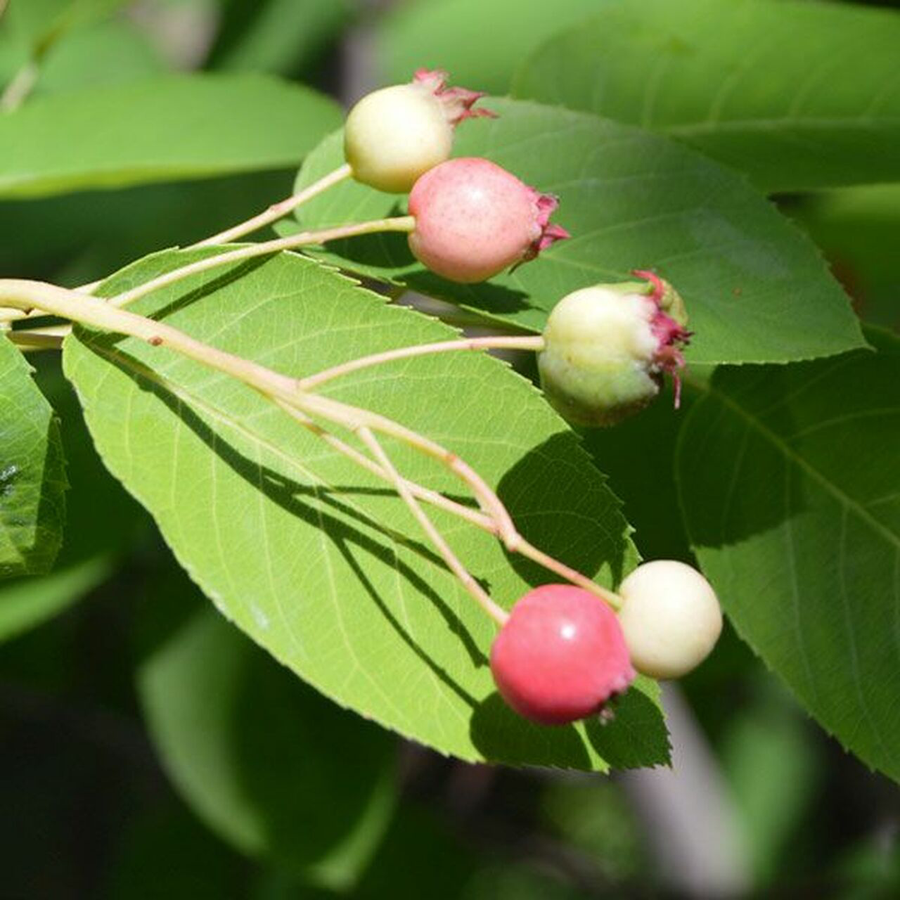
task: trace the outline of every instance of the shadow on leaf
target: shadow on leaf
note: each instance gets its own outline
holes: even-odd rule
[[[581,769],[590,768],[590,758],[584,744],[584,740],[574,726],[540,726],[521,717],[509,708],[498,693],[494,692],[475,707],[470,724],[470,736],[475,747],[490,761],[521,765],[526,761],[528,765],[562,767]]]
[[[280,507],[318,530],[328,538],[355,573],[361,586],[380,609],[386,620],[408,647],[430,668],[437,678],[473,708],[477,701],[422,649],[417,641],[401,623],[365,576],[365,566],[359,563],[355,550],[368,554],[392,569],[440,613],[452,633],[458,637],[474,666],[486,665],[486,658],[455,613],[438,593],[397,555],[393,548],[381,540],[400,542],[433,564],[444,568],[443,563],[431,550],[412,540],[386,531],[380,523],[368,518],[364,512],[337,500],[333,488],[318,484],[302,484],[247,458],[212,428],[180,398],[173,393],[142,363],[117,349],[113,354],[102,346],[108,342],[106,335],[90,342],[92,348],[103,355],[138,385],[141,390],[152,393],[225,464],[246,482]],[[354,520],[361,528],[353,527],[337,514]]]
[[[612,495],[604,489],[585,492],[586,479],[577,476],[582,455],[578,438],[573,432],[566,431],[557,434],[533,448],[505,473],[497,490],[524,537],[533,544],[566,564],[591,577],[599,574],[604,583],[617,584],[623,576],[631,549],[626,524]],[[533,586],[560,581],[559,577],[519,554],[509,554],[510,562],[520,576]],[[596,522],[601,504],[607,504],[608,515]],[[572,469],[572,478],[566,478],[563,467]],[[592,464],[584,456],[582,465],[589,468]]]

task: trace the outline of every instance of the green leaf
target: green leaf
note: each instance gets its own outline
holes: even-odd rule
[[[387,82],[407,82],[420,67],[447,69],[454,83],[475,90],[503,93],[508,89],[513,73],[525,55],[547,37],[595,12],[597,0],[556,0],[552,3],[499,0],[429,0],[425,2],[399,4],[382,22],[377,33],[376,52],[380,71],[385,74]]]
[[[499,119],[468,122],[459,128],[456,150],[458,156],[486,156],[511,170],[526,182],[561,196],[561,206],[554,218],[574,235],[530,263],[479,286],[456,285],[428,273],[412,258],[403,235],[375,236],[332,244],[329,259],[355,271],[403,283],[528,329],[541,330],[550,309],[569,291],[599,282],[628,280],[632,269],[654,268],[675,285],[686,301],[694,334],[688,358],[691,363],[780,362],[835,354],[864,344],[859,327],[838,284],[828,274],[816,248],[738,176],[673,141],[587,114],[518,101],[491,99],[484,104],[500,113]],[[355,183],[344,183],[299,209],[301,223],[315,227],[384,216],[402,210],[401,198],[375,192]],[[310,183],[343,162],[339,135],[332,135],[307,159],[297,186]]]
[[[66,610],[109,577],[113,570],[112,558],[104,555],[98,555],[41,577],[31,577],[0,587],[0,641],[10,640]]]
[[[701,0],[606,3],[597,17],[549,40],[523,63],[512,86],[514,95],[589,111],[676,137],[723,163],[748,172],[756,184],[770,192],[900,180],[900,70],[897,66],[900,16],[895,12],[828,3]]]
[[[65,506],[64,495],[67,486],[58,424],[51,407],[31,378],[31,369],[20,352],[0,333],[0,579],[18,575],[45,572],[52,566],[61,542]]]
[[[865,762],[900,780],[900,709],[896,701],[900,688],[900,479],[896,452],[900,413],[900,340],[876,331],[867,333],[878,353],[858,352],[830,360],[778,368],[720,370],[711,381],[708,395],[693,408],[681,434],[677,464],[680,498],[694,549],[738,632],[787,684],[822,725]]]
[[[143,513],[102,466],[83,423],[81,411],[70,385],[64,380],[56,360],[43,353],[36,376],[38,384],[58,415],[69,489],[66,495],[64,539],[52,572],[38,577],[32,575],[0,584],[0,642],[8,640],[62,612],[89,594],[113,573],[117,559],[126,547],[131,545],[141,526],[148,525]]]
[[[529,724],[508,711],[495,692],[486,659],[494,627],[442,564],[393,490],[326,446],[250,389],[159,348],[132,340],[78,331],[64,349],[66,372],[78,390],[92,434],[108,467],[150,511],[179,560],[221,611],[267,650],[329,697],[417,741],[460,758],[598,769],[658,762],[666,758],[666,738],[652,683],[625,696],[615,722],[548,729]],[[617,502],[573,435],[530,384],[492,357],[451,353],[395,363],[351,375],[326,388],[329,395],[394,417],[460,454],[500,493],[529,540],[607,584],[617,581],[636,561]],[[134,307],[215,345],[298,377],[370,352],[453,337],[456,332],[411,310],[395,307],[311,260],[285,254],[255,265],[219,269],[155,293]],[[438,509],[431,516],[475,576],[483,579],[498,602],[508,606],[547,573],[506,555],[494,538]],[[463,497],[462,485],[439,464],[388,440],[385,447],[405,476]],[[105,295],[210,251],[173,251],[149,257],[104,284]]]
[[[676,410],[671,387],[667,386],[649,408],[612,428],[585,429],[583,436],[584,446],[592,456],[598,468],[609,477],[610,486],[623,503],[623,511],[634,530],[633,538],[643,558],[681,559],[691,561],[690,547],[681,519],[676,487],[673,477],[675,450],[678,434],[696,394],[685,385],[682,391],[680,407]]]
[[[72,35],[86,26],[95,25],[124,5],[124,0],[17,0],[0,22],[0,83],[11,80],[20,68],[30,62],[42,64],[48,54]],[[6,9],[0,6],[0,17]]]
[[[389,823],[394,807],[394,742],[384,732],[337,708],[295,678],[208,608],[192,616],[141,665],[138,681],[143,713],[165,769],[186,800],[211,828],[246,854],[263,857],[298,876],[334,888],[348,888],[373,855]],[[181,601],[193,590],[178,590]]]
[[[310,90],[262,75],[172,76],[39,98],[0,119],[0,196],[38,196],[99,187],[111,187],[279,168],[298,162],[324,134],[340,122],[340,112],[334,103]]]
[[[900,332],[900,272],[895,259],[896,237],[900,232],[900,184],[868,186],[818,192],[803,198],[799,206],[788,208],[789,215],[799,222],[826,254],[834,269],[854,299],[854,306],[860,316],[870,324],[886,326]]]
[[[263,0],[249,5],[243,0],[228,0],[224,4],[224,20],[208,63],[217,68],[275,72],[288,75],[307,69],[315,63],[350,19],[353,5],[351,0],[333,0],[325,4],[317,0]]]

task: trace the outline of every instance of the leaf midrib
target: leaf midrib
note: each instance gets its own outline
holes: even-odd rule
[[[726,131],[770,131],[790,126],[798,130],[812,130],[855,126],[869,130],[875,128],[896,127],[900,128],[900,117],[862,117],[856,115],[844,117],[812,117],[808,118],[787,116],[782,117],[747,119],[727,119],[712,121],[703,121],[678,125],[651,124],[651,128],[675,137],[688,137]]]

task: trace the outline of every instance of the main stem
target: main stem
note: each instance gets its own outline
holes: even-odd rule
[[[409,346],[355,359],[299,380],[299,386],[304,390],[312,390],[335,378],[369,367],[397,360],[438,353],[467,350],[502,349],[517,349],[539,351],[544,348],[544,340],[542,336],[489,336],[477,338],[467,338],[456,340]]]
[[[419,504],[406,483],[398,472],[370,428],[362,427],[358,432],[360,438],[370,450],[377,461],[389,476],[398,494],[408,507],[453,573],[484,611],[502,628],[510,616],[495,603],[459,559]]]
[[[100,299],[82,295],[49,284],[22,280],[0,280],[0,295],[6,302],[26,311],[35,309],[105,330],[131,335],[156,346],[166,346],[202,364],[237,378],[266,396],[277,398],[309,415],[319,415],[352,431],[364,426],[395,437],[443,463],[472,489],[480,506],[496,520],[501,537],[510,549],[515,549],[519,537],[505,507],[479,475],[460,458],[439,444],[379,414],[301,391],[296,379],[285,376],[245,359],[204,344],[175,328],[116,307]]]
[[[298,381],[253,362],[205,344],[173,327],[113,306],[103,300],[41,282],[13,279],[0,280],[0,298],[6,303],[27,313],[36,310],[107,331],[130,335],[157,347],[164,346],[200,363],[237,379],[307,420],[314,430],[323,431],[308,417],[318,415],[359,434],[360,428],[389,435],[442,462],[471,489],[486,516],[481,526],[497,535],[511,552],[519,552],[602,598],[616,609],[621,602],[617,595],[598,586],[579,573],[533,547],[518,533],[503,503],[475,471],[457,456],[439,444],[384,416],[300,390]],[[457,506],[464,517],[472,519],[474,511],[443,498],[438,504],[453,511]],[[388,479],[394,481],[391,472],[379,466]],[[428,491],[423,499],[442,496]]]
[[[518,534],[517,552],[566,580],[592,593],[615,609],[621,607],[621,598],[612,591],[597,584],[576,570],[535,547],[522,536]],[[331,447],[361,467],[386,481],[393,482],[389,473],[372,460],[331,433],[300,411],[276,398],[275,402],[296,421]],[[438,492],[405,478],[404,483],[416,498],[442,509],[499,538],[501,537],[496,521],[484,513],[457,502]]]

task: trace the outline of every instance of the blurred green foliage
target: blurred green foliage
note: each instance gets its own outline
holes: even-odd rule
[[[391,740],[380,734],[365,751],[374,728],[323,702],[206,610],[140,509],[104,469],[82,424],[78,403],[52,360],[41,360],[36,380],[60,418],[70,489],[64,542],[55,574],[6,584],[0,590],[0,836],[4,869],[0,897],[23,898],[322,900],[336,897],[495,900],[657,895],[661,892],[644,825],[634,817],[626,782],[550,772],[486,771],[450,762],[408,744],[400,747],[396,791],[387,796],[371,845],[352,859],[352,874],[327,878],[296,863],[310,858],[301,833],[317,824],[305,801],[334,806],[322,820],[339,821],[343,801],[361,808],[365,770],[377,771],[393,751]],[[502,93],[532,50],[616,1],[404,0],[391,8],[342,0],[143,0],[15,0],[0,2],[0,90],[36,63],[29,96],[37,101],[103,85],[117,86],[171,72],[190,57],[167,52],[185,38],[208,70],[275,73],[339,91],[343,52],[362,45],[376,81],[406,80],[420,66],[447,67],[455,83]],[[729,627],[713,657],[681,685],[729,787],[759,896],[886,898],[900,895],[900,799],[895,786],[846,755],[787,697]],[[99,278],[151,250],[189,243],[290,193],[295,168],[0,203],[0,274],[75,284]],[[900,197],[897,185],[885,184],[781,197],[781,207],[814,239],[867,322],[900,328],[900,284],[897,273]],[[675,447],[686,415],[701,393],[688,387],[678,413],[668,390],[655,407],[615,431],[584,434],[584,444],[619,496],[643,554],[691,559],[674,480]],[[239,812],[209,812],[209,767],[224,738],[210,726],[196,736],[198,780],[172,763],[172,734],[162,740],[161,714],[177,706],[189,736],[192,715],[208,727],[218,707],[221,727],[258,732],[242,757],[220,755],[226,793],[238,786]],[[191,616],[207,616],[218,636],[190,665],[167,667]],[[235,670],[263,685],[258,706],[234,703]],[[637,59],[630,76],[635,92],[646,89],[646,60]],[[276,790],[282,773],[296,773],[287,790]],[[312,784],[298,770],[308,761]]]

